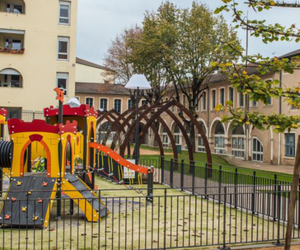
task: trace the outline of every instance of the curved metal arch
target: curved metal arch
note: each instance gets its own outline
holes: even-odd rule
[[[155,120],[156,119],[169,108],[174,105],[175,106],[176,106],[182,111],[189,117],[191,122],[195,125],[203,140],[205,147],[207,155],[207,163],[210,168],[212,168],[212,163],[211,152],[207,138],[201,126],[201,125],[188,109],[181,104],[177,101],[175,100],[171,100],[173,101],[170,101],[160,108],[149,120],[144,128],[145,129],[151,125]],[[145,114],[147,111],[147,110],[143,113]]]
[[[181,131],[182,135],[183,135],[188,147],[189,158],[190,162],[191,163],[194,159],[193,153],[192,146],[189,139],[185,129],[184,127],[178,118],[169,110],[167,109],[170,107],[166,107],[164,106],[158,111],[156,112],[162,112],[160,113],[166,112],[174,121],[177,125]],[[125,149],[124,145],[129,141],[131,134],[135,131],[134,124],[129,128],[129,129],[123,142],[123,143],[120,147],[120,152],[121,154],[124,153]],[[153,123],[155,119],[152,121],[150,120],[154,117],[151,117],[146,124],[140,134],[140,138],[142,136],[149,127]],[[141,118],[149,114],[145,112],[141,114]],[[161,116],[157,116],[156,119],[157,119]],[[172,137],[174,139],[173,134]]]

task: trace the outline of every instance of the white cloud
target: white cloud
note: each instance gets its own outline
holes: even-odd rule
[[[79,0],[78,11],[78,36],[77,55],[82,58],[98,63],[103,63],[103,59],[111,41],[126,28],[132,27],[136,24],[141,24],[145,11],[155,11],[163,1],[161,0]],[[284,25],[290,25],[298,22],[299,9],[279,8],[275,8],[269,11],[257,14],[249,10],[249,18],[255,18],[266,19],[271,23],[278,22]],[[274,54],[278,56],[300,48],[300,44],[293,43],[275,43],[266,45],[256,38],[250,38],[249,43],[249,53],[259,53],[270,56]],[[191,6],[193,0],[172,0],[172,2],[181,7],[186,8]],[[220,0],[206,0],[204,1],[212,10],[222,4]],[[241,30],[238,35],[245,45],[245,31]],[[226,13],[225,17],[230,24],[232,19],[230,15]],[[241,0],[239,2],[243,3],[245,1]],[[243,10],[247,9],[244,5]]]

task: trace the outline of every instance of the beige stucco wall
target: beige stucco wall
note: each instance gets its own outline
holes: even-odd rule
[[[94,67],[88,66],[81,64],[77,63],[76,66],[76,82],[95,83],[104,83],[106,82],[113,83],[114,78],[113,75],[107,75],[107,71]]]
[[[11,68],[15,69],[21,73],[23,78],[23,88],[0,88],[1,97],[0,100],[0,106],[9,107],[21,107],[25,110],[41,110],[45,107],[56,104],[55,95],[53,90],[56,86],[56,72],[69,73],[68,97],[74,97],[75,93],[75,71],[77,16],[77,0],[70,0],[71,4],[71,19],[70,26],[64,25],[59,25],[59,1],[39,0],[26,0],[26,13],[18,15],[11,13],[0,12],[0,28],[5,29],[25,30],[25,54],[17,55],[0,53],[0,70],[7,68]],[[57,61],[58,41],[59,36],[70,38],[69,61]],[[3,7],[3,0],[0,3]]]

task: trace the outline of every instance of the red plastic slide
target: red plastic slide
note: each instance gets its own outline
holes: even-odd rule
[[[117,153],[111,149],[103,145],[91,142],[89,145],[90,147],[98,150],[106,154],[122,166],[123,166],[136,172],[146,174],[148,173],[148,169],[145,167],[140,166],[132,163],[123,158]]]

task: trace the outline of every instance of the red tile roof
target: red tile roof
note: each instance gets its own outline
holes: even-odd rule
[[[99,83],[92,83],[76,82],[75,93],[82,94],[93,94],[112,95],[129,95],[129,93],[128,91],[123,85],[119,84]]]

